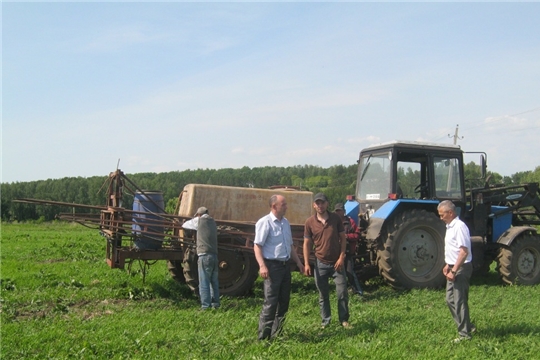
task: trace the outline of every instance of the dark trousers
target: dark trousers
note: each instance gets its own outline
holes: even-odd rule
[[[363,294],[363,290],[354,269],[354,256],[349,254],[347,254],[346,259],[346,268],[348,281],[354,290],[354,292],[361,295]]]
[[[265,260],[266,265],[270,276],[264,282],[264,301],[262,310],[260,314],[258,332],[258,339],[260,340],[272,338],[278,335],[281,330],[289,307],[291,283],[291,275],[289,263],[282,262]]]
[[[469,280],[472,274],[472,263],[466,263],[461,266],[456,275],[454,281],[447,281],[446,292],[446,301],[457,327],[459,335],[463,337],[471,337],[471,326],[468,303],[469,284]]]
[[[319,300],[320,312],[322,320],[322,325],[328,325],[331,320],[331,309],[329,297],[329,279],[332,277],[335,283],[338,303],[338,314],[340,323],[349,320],[348,298],[347,287],[347,281],[346,272],[344,268],[339,272],[334,269],[334,264],[325,264],[317,259],[315,270],[315,282],[319,292]]]

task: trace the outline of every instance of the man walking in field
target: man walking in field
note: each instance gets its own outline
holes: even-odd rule
[[[216,309],[220,307],[218,269],[218,256],[217,233],[217,226],[214,219],[209,216],[207,207],[200,207],[195,214],[193,219],[186,222],[182,225],[183,229],[197,230],[196,241],[196,248],[198,256],[198,266],[199,292],[202,311],[211,307]]]
[[[320,312],[322,320],[321,327],[325,328],[331,322],[331,310],[329,298],[329,286],[328,282],[330,277],[334,278],[338,300],[338,314],[340,324],[346,328],[350,328],[349,319],[347,280],[345,269],[346,251],[347,245],[345,231],[341,218],[337,214],[327,211],[329,203],[327,197],[321,193],[317,193],[314,198],[314,207],[317,213],[306,220],[304,230],[304,245],[303,250],[305,266],[305,274],[309,276],[313,273],[309,261],[310,252],[314,249],[316,260],[314,270],[315,282],[319,292],[319,298]]]
[[[281,330],[289,307],[291,284],[291,274],[289,261],[291,257],[303,274],[304,268],[293,246],[292,232],[289,221],[284,216],[287,209],[287,203],[285,197],[278,195],[274,195],[269,199],[270,213],[257,221],[254,243],[255,256],[260,268],[260,275],[264,280],[264,301],[262,310],[260,314],[258,330],[258,340],[264,340],[276,337]]]
[[[457,327],[459,336],[453,342],[458,343],[464,340],[470,340],[476,328],[470,321],[468,302],[469,285],[469,281],[472,274],[472,255],[470,235],[469,230],[465,223],[458,218],[455,205],[450,200],[444,200],[438,206],[438,212],[441,219],[446,225],[445,246],[445,260],[446,264],[443,269],[443,273],[446,277],[447,281],[446,292],[446,301]]]

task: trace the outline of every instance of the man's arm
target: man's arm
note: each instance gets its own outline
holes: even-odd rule
[[[347,240],[345,232],[344,231],[339,233],[341,249],[341,252],[339,257],[336,263],[335,263],[334,267],[336,271],[341,271],[344,264],[346,253]]]
[[[453,281],[455,278],[457,272],[464,263],[468,255],[469,249],[465,246],[461,246],[459,252],[457,260],[453,267],[447,270],[446,277],[447,275],[448,280]]]
[[[466,246],[461,246],[460,249],[457,260],[452,269],[449,269],[452,271],[456,273],[465,261],[468,255],[469,250],[468,249]]]
[[[268,276],[268,270],[264,261],[263,253],[262,252],[262,248],[260,245],[254,244],[254,249],[255,257],[259,265],[259,270],[260,276],[265,280]]]
[[[311,268],[309,262],[309,257],[313,246],[313,242],[311,238],[307,237],[304,236],[303,252],[304,258],[304,274],[307,276],[311,276],[312,274]]]
[[[189,220],[182,224],[182,227],[185,229],[194,230],[198,230],[198,227],[199,217],[196,217],[190,220]]]
[[[264,261],[263,250],[262,250],[267,238],[269,230],[267,221],[262,217],[255,225],[254,251],[256,259],[259,265],[259,272],[262,278],[264,279],[268,278],[268,270]]]
[[[353,219],[349,218],[351,225],[350,233],[346,234],[348,240],[358,240],[359,238],[360,233],[359,229],[360,230]]]
[[[295,249],[294,245],[291,245],[291,257],[296,264],[302,274],[303,274],[305,269],[304,266],[300,260],[300,259]]]

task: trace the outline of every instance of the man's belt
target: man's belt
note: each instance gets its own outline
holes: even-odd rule
[[[290,261],[288,260],[271,259],[264,258],[266,259],[263,260],[270,262],[278,263],[279,264],[285,265]]]

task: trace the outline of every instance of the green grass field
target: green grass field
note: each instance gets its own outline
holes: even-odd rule
[[[262,281],[258,279],[252,295],[242,298],[223,298],[221,309],[201,312],[197,300],[186,286],[178,284],[168,276],[165,262],[158,262],[151,267],[144,284],[138,263],[133,264],[132,273],[107,267],[105,260],[105,241],[98,232],[76,224],[56,223],[52,224],[1,224],[1,359],[8,359],[236,359],[497,359],[540,359],[540,286],[502,286],[493,270],[487,278],[473,279],[470,296],[471,315],[479,330],[471,341],[455,345],[450,341],[458,335],[445,303],[443,290],[416,290],[401,292],[393,290],[376,278],[367,284],[364,298],[350,298],[351,330],[342,329],[334,320],[333,326],[320,331],[317,293],[312,279],[294,273],[291,305],[283,336],[272,342],[256,341],[258,317],[262,304]],[[333,298],[333,313],[338,312]]]

